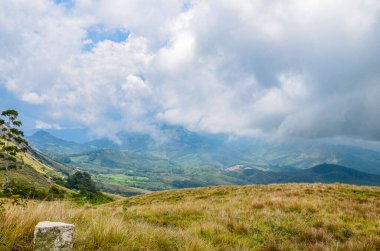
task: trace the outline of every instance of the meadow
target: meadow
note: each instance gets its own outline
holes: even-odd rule
[[[99,206],[81,206],[65,201],[42,202],[38,201],[27,201],[21,205],[12,205],[8,200],[3,200],[0,216],[0,250],[32,250],[33,228],[41,220],[60,221],[76,224],[74,250],[380,250],[380,188],[355,186],[336,184],[331,185],[315,184],[283,184],[276,185],[224,186],[164,191],[131,197]]]

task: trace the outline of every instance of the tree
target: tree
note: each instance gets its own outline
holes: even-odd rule
[[[8,171],[11,169],[15,169],[22,166],[24,163],[17,160],[17,154],[22,151],[24,152],[27,150],[28,142],[24,139],[24,135],[23,131],[17,129],[22,126],[22,122],[18,120],[18,111],[11,109],[7,109],[9,110],[5,110],[1,113],[0,124],[0,140],[0,160],[2,160],[1,167],[5,169],[5,174],[6,184],[9,180],[8,175]]]
[[[67,180],[66,186],[69,188],[79,190],[81,194],[96,193],[98,192],[98,190],[95,183],[92,179],[89,173],[77,171],[72,175],[69,176]]]

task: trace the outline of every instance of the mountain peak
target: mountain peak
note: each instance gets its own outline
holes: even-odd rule
[[[30,136],[31,137],[44,137],[48,136],[50,137],[54,137],[53,135],[46,131],[42,130],[39,130],[37,131]]]

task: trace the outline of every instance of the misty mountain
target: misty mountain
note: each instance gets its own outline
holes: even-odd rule
[[[357,147],[328,144],[314,141],[298,140],[292,140],[279,144],[272,144],[252,138],[241,137],[233,138],[224,134],[205,134],[192,132],[180,126],[161,126],[158,138],[154,138],[148,134],[136,133],[119,133],[117,137],[121,140],[118,144],[107,139],[100,139],[80,144],[80,143],[65,141],[42,131],[37,132],[28,138],[29,142],[42,151],[54,156],[67,156],[73,154],[86,154],[92,151],[107,149],[122,157],[116,152],[125,151],[149,158],[155,158],[170,162],[176,162],[177,166],[195,167],[205,165],[210,165],[222,168],[238,164],[265,171],[282,171],[298,169],[305,169],[323,163],[337,164],[369,173],[380,174],[380,153]]]
[[[88,150],[90,150],[85,144],[81,144],[71,141],[67,141],[54,136],[48,132],[44,131],[38,131],[26,139],[36,148],[40,150],[50,154],[56,156],[71,154]]]
[[[107,139],[100,139],[84,143],[65,141],[53,136],[46,132],[37,132],[29,138],[30,143],[49,156],[68,167],[77,168],[92,174],[97,182],[102,184],[103,189],[113,192],[129,189],[158,190],[216,185],[257,184],[296,182],[316,182],[331,183],[338,182],[365,185],[379,185],[379,176],[375,175],[380,173],[380,153],[360,148],[305,141],[295,140],[280,144],[270,144],[253,138],[231,138],[227,135],[221,134],[206,134],[191,132],[181,127],[169,126],[164,126],[155,138],[147,134],[135,133],[118,133],[120,141],[116,143]]]

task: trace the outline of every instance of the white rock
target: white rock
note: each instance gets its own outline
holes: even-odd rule
[[[71,224],[61,223],[63,222],[56,222],[44,221],[38,223],[35,228],[34,235],[34,246],[36,251],[40,251],[51,250],[55,251],[68,250],[72,250],[73,242],[73,238],[75,226]]]

